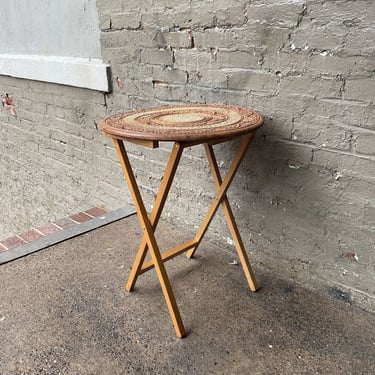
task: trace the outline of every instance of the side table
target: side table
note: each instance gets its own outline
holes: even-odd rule
[[[204,105],[180,105],[159,107],[123,113],[111,116],[100,123],[100,127],[103,133],[112,138],[129,189],[132,196],[143,233],[143,237],[131,270],[126,286],[127,291],[132,291],[139,275],[155,268],[177,336],[184,337],[186,333],[164,264],[168,260],[180,254],[186,252],[188,259],[193,256],[218,208],[221,205],[244,272],[251,291],[257,291],[257,284],[229,203],[226,193],[255,135],[256,130],[263,125],[264,120],[261,114],[253,110],[235,106],[210,104]],[[199,144],[204,145],[216,189],[216,194],[201,225],[194,238],[162,253],[155,238],[155,232],[183,151],[187,147],[195,146]],[[127,154],[124,141],[151,148],[157,148],[160,141],[169,141],[174,143],[152,211],[149,216],[146,210]],[[225,177],[221,177],[214,152],[213,145],[231,140],[240,137],[240,145]],[[144,261],[148,250],[152,260]]]

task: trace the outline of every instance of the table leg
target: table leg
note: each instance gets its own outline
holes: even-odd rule
[[[153,231],[155,232],[157,226],[166,200],[175,174],[179,162],[183,151],[183,148],[180,143],[175,143],[171,152],[159,189],[154,206],[150,215],[150,221]],[[147,242],[145,236],[143,236],[142,240],[130,273],[127,283],[125,287],[127,291],[131,292],[134,288],[137,279],[141,272],[140,273],[147,251]]]
[[[251,291],[255,291],[258,289],[255,277],[253,272],[241,237],[230,205],[226,194],[224,194],[221,202],[226,220],[240,260],[243,269]],[[219,189],[222,183],[222,179],[220,173],[212,146],[206,144],[205,146],[207,155],[211,169],[217,191]]]
[[[120,163],[136,208],[137,214],[144,233],[146,244],[150,252],[156,271],[167,305],[177,336],[182,338],[186,334],[177,304],[169,280],[155,237],[152,225],[148,217],[135,177],[124,146],[123,142],[117,139],[113,139]]]
[[[195,239],[199,245],[212,219],[215,214],[220,203],[222,205],[227,223],[231,234],[250,288],[253,292],[257,290],[257,286],[254,274],[247,256],[246,251],[237,226],[227,197],[226,192],[229,187],[242,160],[255,134],[251,132],[251,134],[244,136],[238,151],[223,182],[222,180],[215,156],[211,145],[205,144],[206,153],[214,180],[217,192],[216,196],[197,233]],[[198,246],[198,244],[186,254],[189,258],[193,256]]]

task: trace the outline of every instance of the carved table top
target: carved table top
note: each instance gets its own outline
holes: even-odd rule
[[[182,141],[191,142],[234,137],[248,133],[262,126],[264,120],[261,114],[253,110],[236,106],[208,104],[190,104],[188,105],[181,105],[157,107],[123,113],[111,116],[100,123],[101,130],[106,134],[111,136],[132,139],[160,141]]]

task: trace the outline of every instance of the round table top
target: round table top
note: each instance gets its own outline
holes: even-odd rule
[[[111,116],[100,123],[101,130],[106,134],[115,137],[134,139],[161,141],[184,141],[191,142],[238,136],[248,133],[262,126],[264,120],[261,114],[253,110],[236,106],[208,104],[190,104],[188,105],[181,105],[157,107],[123,113]]]

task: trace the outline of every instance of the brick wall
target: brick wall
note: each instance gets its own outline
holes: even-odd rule
[[[90,207],[94,203],[99,206],[115,208],[124,204],[118,200],[124,190],[120,183],[121,175],[111,159],[115,157],[108,150],[109,139],[102,137],[96,129],[95,122],[106,115],[104,95],[97,92],[46,83],[4,77],[0,77],[1,91],[9,93],[14,99],[17,113],[15,118],[6,109],[0,110],[0,176],[0,188],[1,206],[0,237],[2,238]]]
[[[16,222],[25,226],[48,214],[62,216],[64,210],[76,212],[88,205],[102,205],[110,209],[130,202],[110,141],[98,134],[94,124],[106,115],[128,109],[175,103],[226,103],[251,107],[264,113],[267,119],[229,192],[241,230],[253,261],[309,285],[326,286],[327,291],[350,290],[355,298],[373,300],[375,289],[375,115],[375,3],[371,0],[343,1],[305,0],[201,1],[179,2],[164,0],[115,1],[97,0],[100,23],[103,60],[111,63],[114,92],[108,95],[72,88],[0,77],[0,91],[8,92],[16,99],[17,119],[2,111],[0,117],[1,192],[8,223],[0,229],[5,232],[12,230]],[[186,151],[165,214],[178,225],[199,226],[212,193],[208,170],[201,147]],[[159,150],[152,151],[131,146],[130,152],[148,207],[152,204],[170,145],[164,143]],[[208,236],[226,246],[230,243],[224,221],[218,215]],[[235,143],[217,146],[219,164],[225,169],[234,151]]]

